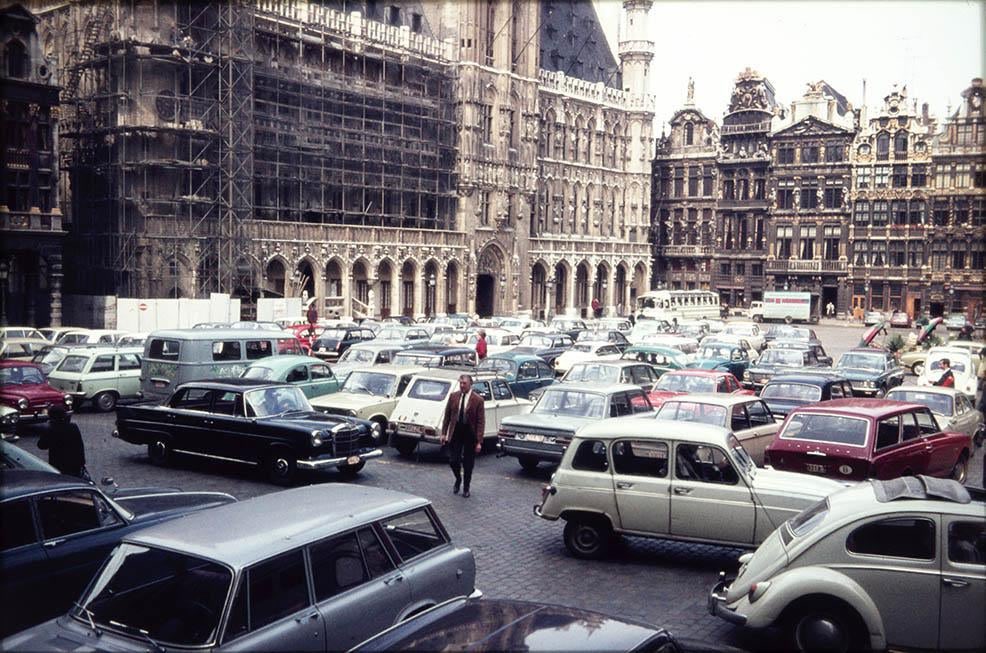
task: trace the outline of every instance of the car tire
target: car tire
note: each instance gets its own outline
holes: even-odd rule
[[[152,464],[162,466],[169,464],[172,458],[173,452],[169,442],[165,439],[161,438],[147,445],[147,450],[148,456]]]
[[[353,478],[365,467],[366,461],[362,460],[356,464],[346,465],[339,465],[337,468],[341,475],[348,478]]]
[[[790,643],[792,650],[807,652],[840,652],[864,650],[868,643],[859,636],[855,621],[849,609],[823,603],[818,605],[808,606],[797,612],[790,622]]]
[[[785,316],[784,321],[785,324],[789,325],[793,323],[793,318],[790,316]]]
[[[962,484],[964,484],[968,476],[968,458],[967,454],[963,453],[956,462],[951,471],[949,477],[950,478]]]
[[[979,428],[975,433],[973,437],[974,447],[981,447],[986,439],[986,424],[981,424]]]
[[[566,547],[575,557],[585,559],[599,559],[605,557],[611,547],[614,536],[611,526],[601,518],[576,518],[568,521],[564,529],[564,540]]]
[[[394,446],[402,456],[409,456],[414,452],[418,445],[418,441],[406,438],[400,437],[396,438]]]
[[[108,391],[104,391],[96,395],[92,400],[93,406],[100,412],[109,412],[115,409],[118,399],[115,393]]]
[[[911,368],[911,372],[916,376],[921,376],[924,370],[924,363],[919,361],[913,364]]]
[[[264,466],[269,480],[273,483],[284,486],[290,485],[293,481],[296,474],[296,461],[292,451],[285,448],[278,448],[270,452],[265,461]]]
[[[527,455],[518,455],[518,461],[522,469],[526,472],[532,472],[537,469],[539,463],[539,459],[533,456]]]
[[[875,399],[876,398],[882,398],[886,396],[887,390],[884,388],[878,388],[874,394]]]

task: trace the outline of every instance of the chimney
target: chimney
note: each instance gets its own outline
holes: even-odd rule
[[[930,116],[929,115],[929,104],[926,102],[922,104],[921,111],[922,119],[925,124],[929,123]]]
[[[833,122],[835,106],[835,100],[830,98],[827,103],[827,119],[829,122]]]
[[[794,123],[796,119],[796,102],[792,101],[791,103],[790,118],[791,122]]]

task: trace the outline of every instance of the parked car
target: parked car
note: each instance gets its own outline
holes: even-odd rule
[[[666,630],[621,617],[615,617],[579,608],[506,599],[480,599],[456,598],[434,607],[394,626],[353,649],[351,653],[387,652],[391,651],[422,652],[438,650],[473,651],[496,649],[500,650],[561,651],[593,653],[601,650],[672,653],[680,653],[681,649],[672,635]]]
[[[353,369],[337,392],[315,398],[311,402],[313,408],[321,412],[359,418],[379,424],[382,434],[387,432],[392,412],[398,401],[415,375],[428,372],[424,367],[385,365]]]
[[[77,331],[81,329],[78,327],[66,327],[49,327],[36,330],[41,334],[41,337],[49,341],[49,343],[55,343],[62,334],[71,331]]]
[[[628,318],[622,317],[604,317],[593,321],[593,327],[597,329],[614,329],[625,335],[631,332],[633,325]]]
[[[946,346],[952,348],[958,348],[967,351],[972,358],[974,364],[977,370],[984,364],[986,364],[986,359],[983,359],[982,352],[986,350],[986,342],[980,342],[969,340],[958,339],[949,341]]]
[[[273,493],[150,527],[124,538],[70,613],[3,641],[5,651],[77,650],[81,647],[103,651],[180,649],[314,651],[345,650],[417,612],[455,597],[475,595],[475,563],[471,550],[454,545],[428,500],[399,492],[364,486],[321,484]]]
[[[47,339],[42,331],[31,327],[13,326],[4,326],[0,328],[0,339],[6,340],[9,339],[18,339],[22,338],[29,339]]]
[[[737,337],[746,339],[750,344],[753,349],[759,352],[765,348],[764,334],[760,326],[753,322],[728,322],[721,335],[732,335]]]
[[[968,321],[964,313],[953,312],[947,315],[944,320],[944,324],[947,330],[960,330],[967,326],[967,325],[972,326]]]
[[[313,326],[309,323],[297,323],[282,328],[282,330],[299,340],[302,344],[306,351],[310,351],[316,340],[324,330],[323,326],[316,324]]]
[[[349,327],[341,327],[325,328],[314,340],[311,347],[312,355],[330,362],[338,359],[350,346],[375,339],[375,335],[370,329],[353,325]]]
[[[921,386],[932,386],[939,380],[944,371],[942,361],[948,359],[954,379],[954,387],[975,401],[978,383],[976,363],[965,349],[946,346],[944,347],[933,347],[928,352],[923,373],[917,378],[917,384]]]
[[[3,438],[13,440],[20,439],[15,434],[20,415],[19,410],[12,406],[0,404],[0,432]]]
[[[909,329],[911,326],[911,319],[907,312],[901,311],[893,311],[890,316],[889,323],[892,328],[900,328]]]
[[[427,330],[422,327],[390,324],[387,324],[376,333],[375,341],[378,343],[401,344],[406,346],[419,342],[426,342],[430,339],[430,335]]]
[[[535,514],[547,520],[565,520],[564,541],[570,553],[581,558],[599,558],[606,555],[618,534],[694,541],[751,548],[763,541],[777,526],[841,486],[835,481],[756,467],[736,437],[723,427],[665,420],[621,419],[594,423],[576,433],[549,485],[544,489],[540,505],[535,506]]]
[[[617,345],[604,341],[581,341],[575,343],[572,347],[554,359],[553,364],[556,374],[563,375],[575,364],[588,361],[609,360],[618,360],[621,354]]]
[[[654,416],[655,419],[671,420],[710,424],[725,428],[734,434],[755,464],[763,467],[765,447],[772,442],[781,424],[781,420],[776,420],[767,405],[757,396],[718,393],[712,394],[695,393],[667,400],[663,403]]]
[[[557,317],[552,319],[548,325],[550,329],[556,332],[565,334],[574,340],[579,333],[589,328],[584,320],[576,318],[561,318]]]
[[[674,348],[657,345],[637,343],[628,348],[621,356],[621,360],[628,360],[646,362],[652,366],[659,377],[668,372],[685,369],[689,363],[688,355]]]
[[[634,344],[640,344],[645,337],[661,333],[670,333],[672,329],[671,323],[665,320],[648,319],[642,317],[636,321],[627,337],[630,342]]]
[[[352,346],[342,354],[332,368],[336,376],[342,379],[353,369],[373,365],[390,364],[394,354],[405,349],[407,345],[391,343],[380,343],[372,341]]]
[[[575,339],[576,343],[583,342],[603,342],[615,345],[621,353],[631,344],[624,333],[616,329],[595,328],[580,331]]]
[[[542,329],[546,328],[545,323],[539,320],[517,317],[506,317],[499,321],[498,328],[513,332],[519,334],[525,330],[530,329]]]
[[[834,360],[826,353],[822,344],[818,339],[776,339],[768,344],[768,349],[806,349],[810,350],[821,366],[831,366]]]
[[[519,334],[504,330],[494,330],[490,329],[486,331],[487,351],[487,355],[492,355],[506,352],[519,345],[521,339]],[[478,340],[478,334],[474,332],[466,338],[464,344],[474,350]]]
[[[145,446],[152,462],[161,465],[169,463],[176,452],[258,466],[273,483],[286,484],[293,482],[298,470],[320,470],[334,467],[346,475],[356,475],[364,466],[366,461],[384,455],[379,446],[382,435],[379,426],[362,420],[315,412],[299,387],[249,379],[228,379],[184,384],[163,404],[123,406],[118,409],[115,436],[132,444]]]
[[[326,362],[319,358],[304,356],[276,356],[263,359],[250,364],[241,374],[241,378],[272,383],[285,383],[294,385],[302,390],[303,394],[310,399],[330,394],[339,390],[341,382],[334,374]]]
[[[142,349],[149,335],[149,332],[131,332],[122,336],[117,340],[116,345],[122,347],[139,347]]]
[[[904,475],[923,474],[965,481],[973,440],[966,434],[942,431],[929,408],[923,405],[883,399],[853,399],[828,401],[797,408],[788,415],[777,437],[767,448],[767,462],[777,468],[853,481],[874,478],[884,480]]]
[[[37,351],[31,359],[31,362],[37,364],[45,377],[64,359],[73,348],[73,346],[50,344]]]
[[[975,408],[967,396],[953,388],[931,386],[901,385],[887,392],[887,399],[925,405],[930,409],[943,430],[961,433],[971,436],[976,446],[981,445],[986,437],[986,427],[982,413]]]
[[[71,395],[76,409],[88,401],[101,413],[114,410],[120,400],[132,400],[141,398],[140,380],[142,347],[100,347],[78,347],[73,349],[48,376],[48,383],[57,390]]]
[[[0,439],[0,470],[6,471],[7,470],[22,469],[60,474],[59,470],[54,467],[33,454],[4,439]],[[2,548],[6,550],[6,545]]]
[[[645,393],[638,386],[626,384],[556,384],[545,389],[529,413],[503,419],[498,435],[498,449],[505,455],[515,457],[526,472],[535,469],[541,461],[559,462],[573,436],[581,427],[601,419],[653,412]]]
[[[43,471],[17,469],[3,471],[0,489],[0,511],[3,517],[3,547],[0,557],[3,573],[0,577],[0,594],[3,600],[2,634],[7,635],[66,611],[84,588],[109,552],[122,538],[143,527],[234,501],[229,494],[214,492],[182,492],[174,490],[143,491],[135,496],[118,495],[110,498],[98,488],[71,476]],[[12,650],[5,641],[2,649]],[[51,642],[41,648],[50,649]]]
[[[846,377],[852,385],[854,395],[863,397],[870,396],[883,397],[889,389],[901,384],[904,378],[904,371],[889,351],[867,347],[851,349],[841,356],[833,371]]]
[[[745,370],[742,377],[745,386],[758,390],[762,388],[774,375],[795,370],[825,367],[815,356],[814,352],[806,346],[802,348],[769,348],[762,353],[757,362]]]
[[[770,324],[764,333],[764,341],[768,347],[775,341],[779,340],[796,341],[818,341],[817,333],[811,328],[785,324]]]
[[[644,336],[635,342],[636,345],[646,345],[661,346],[676,349],[693,359],[699,349],[699,343],[697,339],[673,333],[651,333]]]
[[[535,355],[541,358],[549,365],[553,365],[555,359],[574,345],[574,340],[566,334],[540,333],[523,336],[519,345],[511,350],[511,353]]]
[[[748,352],[742,345],[718,341],[711,342],[706,340],[696,354],[694,360],[688,364],[688,368],[726,371],[738,378],[743,380],[745,373],[752,363]]]
[[[415,376],[393,410],[391,420],[391,443],[403,455],[407,456],[414,452],[420,443],[439,444],[444,424],[444,414],[449,395],[458,389],[458,378],[463,372],[450,370],[433,369]],[[473,390],[484,399],[485,421],[484,439],[492,445],[501,421],[524,412],[531,406],[531,402],[514,396],[505,380],[488,373],[473,373]]]
[[[0,341],[0,359],[5,360],[15,360],[28,361],[32,360],[34,356],[49,344],[44,338],[7,338]]]
[[[877,325],[886,321],[886,316],[882,312],[876,311],[865,311],[863,321],[865,326]]]
[[[767,404],[773,414],[777,417],[785,416],[797,407],[833,399],[852,398],[854,389],[848,379],[837,373],[821,368],[813,370],[807,370],[800,372],[790,372],[776,375],[760,390],[760,396]]]
[[[75,344],[106,345],[116,344],[119,339],[128,333],[122,330],[102,329],[83,329],[66,332],[59,336],[56,344],[71,345]]]
[[[918,476],[855,485],[836,492],[779,527],[752,555],[742,556],[738,577],[729,580],[723,573],[709,595],[709,612],[731,623],[756,629],[779,625],[791,649],[804,650],[983,650],[986,646],[986,629],[981,627],[986,608],[986,578],[982,572],[986,559],[986,494],[964,488],[956,482]]]
[[[481,362],[477,368],[477,372],[492,372],[507,382],[509,387],[516,397],[524,399],[530,398],[531,394],[546,386],[556,383],[555,371],[540,357],[527,354],[518,354],[513,351],[489,356]]]
[[[731,373],[720,370],[684,369],[663,374],[648,395],[651,404],[656,408],[660,407],[664,402],[672,398],[693,393],[721,393],[753,395],[752,391],[745,389]]]
[[[50,407],[61,405],[71,412],[73,405],[73,397],[53,387],[47,383],[37,365],[20,361],[0,360],[0,403],[15,408],[19,411],[19,423],[46,421]]]
[[[574,363],[561,379],[560,383],[615,383],[636,385],[646,392],[650,392],[658,378],[658,374],[650,364],[635,361],[619,360],[595,360]]]
[[[416,344],[402,351],[395,353],[392,358],[392,365],[398,365],[435,368],[448,367],[465,367],[474,368],[478,363],[478,356],[474,348],[460,346]]]

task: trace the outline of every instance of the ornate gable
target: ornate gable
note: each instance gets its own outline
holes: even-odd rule
[[[837,135],[844,135],[851,134],[851,131],[824,121],[814,116],[808,116],[792,125],[777,132],[774,137],[791,136]]]

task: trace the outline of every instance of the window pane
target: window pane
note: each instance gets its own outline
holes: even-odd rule
[[[99,528],[100,520],[91,492],[68,492],[43,497],[37,502],[43,535],[43,539],[47,540]]]
[[[114,355],[104,355],[102,356],[98,356],[93,363],[90,372],[110,372],[114,370]]]
[[[923,519],[889,519],[861,526],[852,532],[847,539],[847,548],[850,552],[859,554],[931,560],[935,559],[935,527],[931,521]]]
[[[213,360],[217,361],[240,360],[241,356],[241,350],[239,341],[215,341],[212,346],[213,354]]]
[[[178,360],[180,351],[180,345],[179,341],[156,339],[152,339],[150,344],[149,355],[151,358],[167,360]]]
[[[666,443],[660,442],[638,441],[618,441],[613,448],[613,458],[615,473],[620,474],[646,476],[658,478],[666,478],[668,471],[668,447]]]
[[[251,627],[254,631],[306,607],[309,603],[303,554],[298,550],[278,557],[251,569],[249,574],[250,594],[250,617]]]
[[[372,578],[376,578],[394,569],[394,565],[375,532],[372,529],[364,528],[359,531],[358,537],[369,573]]]
[[[408,560],[444,544],[445,540],[430,518],[426,510],[422,509],[381,522],[386,533],[402,560]]]
[[[365,567],[355,533],[349,533],[315,545],[309,548],[316,601],[322,601],[343,592],[368,580],[369,576]]]
[[[118,357],[118,370],[122,371],[127,370],[140,369],[141,365],[139,356],[135,354],[123,354]]]
[[[876,448],[879,449],[897,444],[899,440],[899,417],[897,416],[881,420],[878,424]]]
[[[738,475],[725,455],[721,450],[707,446],[687,444],[679,444],[676,449],[676,478],[693,481],[726,484],[732,485],[738,483]]]
[[[246,352],[248,360],[255,360],[264,358],[271,355],[271,346],[269,341],[265,340],[261,340],[259,341],[250,341],[246,342]],[[289,353],[282,350],[281,353]]]
[[[608,467],[608,463],[606,457],[606,448],[604,442],[597,440],[588,440],[580,443],[572,462],[572,469],[588,471],[606,471]]]
[[[951,562],[965,564],[986,565],[986,525],[981,521],[976,522],[954,522],[949,525],[948,552],[948,557]]]
[[[0,522],[3,526],[0,530],[0,550],[4,551],[37,541],[29,501],[24,499],[18,501],[10,501],[0,504]]]

